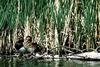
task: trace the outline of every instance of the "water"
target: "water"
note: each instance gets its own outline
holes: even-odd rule
[[[100,67],[100,61],[86,61],[72,60],[49,60],[51,59],[47,60],[43,60],[29,59],[31,60],[25,59],[12,58],[10,57],[11,58],[7,57],[2,57],[4,58],[0,58],[0,67]]]

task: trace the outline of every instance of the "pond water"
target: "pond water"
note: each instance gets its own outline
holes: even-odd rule
[[[100,61],[87,61],[73,60],[60,60],[62,59],[58,60],[52,60],[48,59],[47,61],[47,59],[43,60],[29,59],[31,60],[25,59],[24,59],[10,58],[12,57],[8,58],[10,57],[2,57],[4,58],[0,58],[0,67],[100,67]]]

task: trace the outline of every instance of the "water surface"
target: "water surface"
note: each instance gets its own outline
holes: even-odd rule
[[[30,59],[30,60],[22,58],[21,59],[9,57],[3,57],[1,58],[0,59],[0,67],[100,67],[100,61],[87,61],[73,60],[61,60],[63,59],[57,60],[52,60],[50,59],[48,60],[44,59],[46,60],[42,60]]]

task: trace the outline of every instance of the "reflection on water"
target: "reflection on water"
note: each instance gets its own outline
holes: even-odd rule
[[[21,59],[17,58],[12,57],[14,58],[10,57],[2,57],[0,60],[0,67],[100,67],[100,62],[98,61],[86,61],[72,60],[49,60],[51,59],[47,60],[38,60],[34,59],[28,60],[24,58],[19,58]]]

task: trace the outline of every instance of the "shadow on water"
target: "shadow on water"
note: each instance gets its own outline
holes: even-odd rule
[[[58,60],[54,60],[50,59],[46,60],[45,58],[45,60],[41,60],[31,59],[29,60],[24,58],[20,58],[12,57],[4,56],[0,58],[0,67],[100,67],[100,62],[98,61],[86,61],[72,60],[61,60],[63,59]]]

